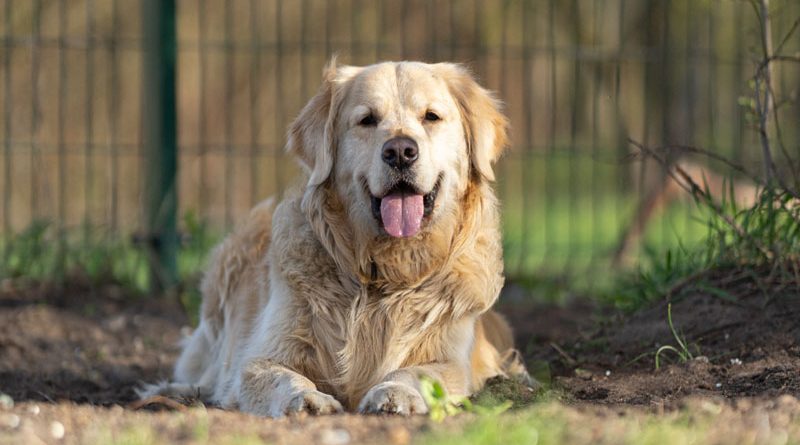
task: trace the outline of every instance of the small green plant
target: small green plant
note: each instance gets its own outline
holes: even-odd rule
[[[668,351],[673,352],[678,356],[681,363],[683,363],[693,359],[694,357],[690,350],[688,349],[686,339],[677,333],[672,320],[671,307],[671,302],[667,307],[667,312],[668,324],[672,334],[678,345],[678,348],[668,345],[661,346],[655,353],[655,366],[656,370],[660,369],[660,355],[664,352]]]
[[[440,422],[449,416],[452,416],[464,411],[463,404],[464,399],[453,398],[449,396],[440,382],[428,377],[422,377],[421,382],[421,393],[429,409],[429,416],[433,421]]]
[[[446,418],[464,412],[468,412],[480,415],[497,415],[506,411],[512,407],[513,401],[507,400],[499,403],[495,403],[486,405],[474,403],[467,397],[457,398],[449,396],[443,386],[439,381],[426,377],[422,377],[421,382],[421,393],[428,406],[430,418],[436,422],[441,422]]]

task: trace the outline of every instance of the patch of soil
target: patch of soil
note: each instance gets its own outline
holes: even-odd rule
[[[670,406],[689,395],[732,398],[749,397],[800,396],[800,286],[790,286],[772,290],[761,289],[746,281],[740,280],[721,292],[691,291],[673,299],[671,306],[673,325],[677,334],[694,358],[682,363],[673,351],[663,350],[660,355],[661,369],[655,369],[655,353],[664,345],[681,348],[668,323],[668,304],[664,300],[631,315],[616,314],[580,300],[561,307],[501,307],[515,326],[519,343],[532,369],[537,363],[546,362],[556,387],[576,401],[606,404]]]
[[[491,407],[508,401],[512,402],[512,408],[522,408],[531,405],[539,399],[542,393],[542,387],[533,388],[526,382],[522,382],[516,379],[503,378],[498,376],[487,380],[483,388],[477,393],[470,397],[472,402],[479,405]]]
[[[93,288],[87,285],[71,284],[69,288],[42,287],[22,290],[14,289],[7,283],[0,295],[0,390],[16,400],[47,401],[69,401],[101,405],[124,404],[136,399],[135,389],[139,384],[168,376],[179,351],[177,345],[181,335],[180,331],[188,322],[180,308],[163,300],[130,296],[115,287]]]

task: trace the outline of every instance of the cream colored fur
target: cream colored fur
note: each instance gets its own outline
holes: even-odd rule
[[[507,122],[496,100],[457,64],[382,63],[364,68],[331,65],[325,70],[322,88],[300,114],[290,129],[287,150],[298,158],[309,176],[303,187],[290,193],[277,205],[268,200],[255,207],[247,219],[213,252],[203,284],[204,298],[200,325],[188,340],[175,369],[174,382],[151,387],[149,393],[195,394],[220,405],[269,417],[297,412],[332,413],[345,409],[371,413],[425,413],[428,408],[419,392],[420,376],[438,379],[452,396],[466,396],[481,388],[487,378],[499,375],[527,375],[513,348],[510,328],[500,316],[490,311],[504,281],[496,197],[489,184],[495,178],[491,167],[506,145]],[[415,186],[427,192],[440,182],[435,208],[416,237],[400,239],[387,236],[370,210],[370,195],[381,196],[391,187],[392,173],[380,159],[381,145],[393,136],[408,136],[419,143],[419,158],[412,171]],[[378,123],[372,127],[359,124],[367,113],[375,113]],[[433,110],[441,119],[435,122],[425,121],[425,112]]]

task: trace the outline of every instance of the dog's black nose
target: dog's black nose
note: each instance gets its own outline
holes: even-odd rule
[[[413,139],[406,137],[396,137],[385,142],[382,148],[382,158],[385,163],[396,169],[403,170],[411,166],[418,159],[418,145]]]

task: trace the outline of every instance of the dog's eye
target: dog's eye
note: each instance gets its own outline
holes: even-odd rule
[[[370,113],[359,121],[359,125],[362,126],[376,126],[377,124],[377,119],[373,113]]]
[[[441,118],[435,113],[431,111],[427,111],[424,116],[424,120],[430,122],[435,122],[441,120]]]

